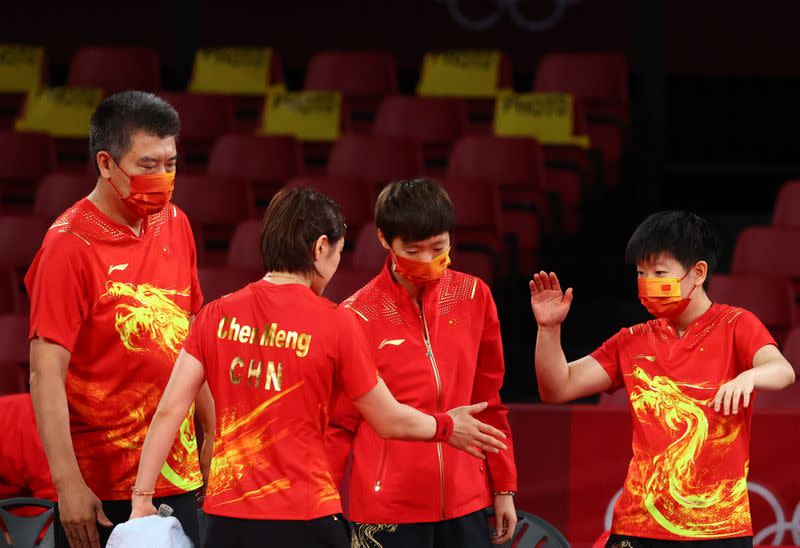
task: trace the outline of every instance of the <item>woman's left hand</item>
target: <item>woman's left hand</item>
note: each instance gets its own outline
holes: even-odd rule
[[[493,544],[502,544],[510,541],[515,531],[518,519],[512,495],[503,494],[494,496],[494,510],[495,514],[496,532],[491,536]]]
[[[738,414],[740,407],[739,403],[741,399],[741,410],[749,407],[752,394],[754,390],[754,373],[752,369],[743,372],[732,380],[722,385],[719,389],[714,399],[709,405],[717,412],[723,411],[724,415],[734,414]]]

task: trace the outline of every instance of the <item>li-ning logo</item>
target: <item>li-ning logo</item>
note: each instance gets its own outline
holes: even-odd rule
[[[130,264],[125,264],[111,265],[108,270],[108,275],[116,271],[122,271],[126,270],[129,265]]]
[[[399,346],[405,342],[405,339],[396,339],[394,340],[384,339],[380,344],[378,348],[379,350],[385,347],[386,346]]]

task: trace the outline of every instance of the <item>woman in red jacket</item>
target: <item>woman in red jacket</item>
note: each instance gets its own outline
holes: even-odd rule
[[[451,231],[455,223],[455,212],[447,194],[441,186],[428,178],[393,182],[383,189],[377,201],[375,215],[379,241],[389,254],[383,271],[342,305],[353,312],[367,336],[379,373],[399,401],[433,414],[453,406],[488,401],[488,407],[479,417],[505,433],[508,450],[498,454],[487,454],[485,461],[440,444],[423,445],[381,438],[370,425],[363,422],[349,403],[341,400],[335,405],[328,442],[337,479],[341,479],[348,454],[352,448],[353,461],[349,487],[350,501],[348,518],[356,523],[353,547],[384,548],[416,546],[469,548],[490,545],[490,532],[485,509],[493,504],[498,524],[491,539],[496,545],[508,541],[514,531],[517,519],[512,497],[516,489],[516,472],[507,413],[498,396],[505,371],[499,324],[495,304],[487,284],[472,276],[448,269]]]
[[[318,297],[338,267],[346,227],[336,203],[311,189],[297,188],[279,192],[270,203],[263,222],[261,248],[267,273],[265,278],[209,304],[199,313],[186,340],[145,439],[133,496],[133,518],[156,513],[152,503],[153,486],[186,412],[203,382],[207,381],[215,402],[217,425],[213,457],[204,506],[207,517],[206,547],[247,548],[256,546],[342,548],[348,546],[348,530],[339,516],[342,509],[323,444],[332,389],[340,389],[381,436],[399,439],[444,442],[479,455],[478,448],[490,452],[504,448],[501,432],[472,418],[471,414],[483,410],[484,404],[428,415],[396,402],[378,375],[353,314]]]

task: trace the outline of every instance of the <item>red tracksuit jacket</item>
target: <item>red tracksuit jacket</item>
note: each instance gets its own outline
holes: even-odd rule
[[[418,523],[457,518],[491,505],[493,491],[516,491],[516,470],[506,407],[500,401],[499,392],[504,376],[504,363],[499,323],[495,304],[487,285],[476,277],[449,270],[424,292],[422,312],[391,275],[388,261],[382,272],[343,304],[355,313],[365,331],[380,374],[397,400],[427,413],[444,412],[454,407],[487,401],[490,406],[476,418],[506,432],[508,449],[498,454],[488,454],[485,462],[444,443],[424,443],[382,439],[360,416],[349,401],[340,396],[332,405],[327,439],[334,478],[340,481],[351,447],[353,452],[353,464],[349,487],[349,518],[360,523]]]

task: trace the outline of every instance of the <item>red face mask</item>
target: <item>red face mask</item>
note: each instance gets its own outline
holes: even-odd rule
[[[395,272],[401,275],[409,281],[417,285],[426,285],[440,279],[451,262],[449,255],[449,247],[446,251],[429,262],[412,260],[391,252],[395,267]]]
[[[131,212],[139,218],[143,218],[161,211],[170,200],[173,194],[175,173],[169,172],[141,175],[129,175],[117,164],[118,170],[130,180],[130,194],[124,199],[112,179],[108,180],[120,196],[122,201]]]
[[[681,295],[681,289],[680,282],[688,276],[688,272],[682,278],[670,277],[644,277],[638,278],[639,299],[650,314],[658,318],[673,319],[685,311],[691,301],[691,295],[697,286],[693,287],[688,296],[684,298]]]

